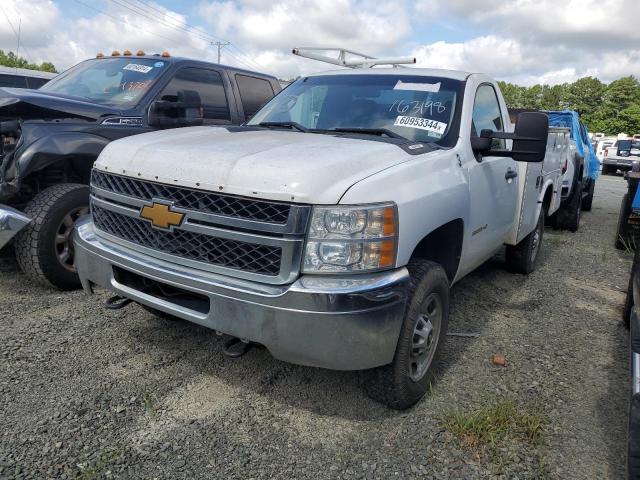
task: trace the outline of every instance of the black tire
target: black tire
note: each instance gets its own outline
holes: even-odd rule
[[[433,380],[448,327],[449,301],[449,282],[443,267],[433,262],[415,258],[409,263],[410,283],[407,306],[393,362],[387,365],[367,371],[367,377],[365,385],[368,395],[375,400],[397,410],[407,409],[419,401],[427,392]],[[427,344],[423,356],[420,352],[421,347],[416,347],[416,342],[422,339]]]
[[[528,274],[535,270],[542,246],[544,231],[544,222],[546,215],[545,208],[541,208],[538,221],[533,231],[531,232],[515,246],[507,245],[506,250],[506,266],[508,270],[514,273]]]
[[[610,170],[608,165],[603,165],[602,170],[602,175],[608,175],[610,174]]]
[[[595,186],[595,180],[589,178],[589,185],[587,189],[587,195],[582,198],[582,203],[581,208],[585,211],[591,211],[594,194]]]
[[[565,204],[561,206],[557,213],[556,222],[557,227],[564,230],[568,230],[575,233],[579,227],[581,215],[582,192],[579,183],[573,186],[575,187],[570,197]]]
[[[631,310],[634,304],[633,291],[633,285],[634,277],[638,268],[640,267],[640,250],[636,250],[629,277],[628,285],[623,312],[623,322],[628,328],[630,324]]]
[[[628,225],[628,221],[631,211],[631,205],[628,197],[628,193],[625,193],[622,198],[616,232],[615,245],[616,249],[625,250],[631,245]]]
[[[34,197],[27,205],[24,212],[33,219],[31,223],[16,235],[15,248],[17,261],[22,271],[31,279],[46,286],[52,286],[64,290],[78,289],[81,285],[73,261],[73,245],[71,234],[77,218],[88,212],[89,190],[88,186],[80,184],[60,184],[47,188]]]

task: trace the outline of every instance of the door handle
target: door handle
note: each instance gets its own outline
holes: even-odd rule
[[[505,178],[507,181],[513,179],[517,177],[518,175],[517,171],[509,169],[505,174]]]

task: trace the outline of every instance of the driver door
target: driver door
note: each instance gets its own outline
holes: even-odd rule
[[[503,244],[513,224],[516,210],[518,189],[517,164],[511,157],[483,156],[477,154],[469,163],[469,183],[471,204],[470,213],[470,226],[471,232],[468,244],[473,258],[483,261],[495,253]],[[496,92],[491,84],[481,84],[477,89],[475,97],[472,118],[471,135],[479,136],[483,128],[500,132],[504,131],[504,120]],[[504,140],[494,139],[492,148],[505,149]]]

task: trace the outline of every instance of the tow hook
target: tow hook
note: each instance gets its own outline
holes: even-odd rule
[[[128,299],[130,298],[122,297],[117,295],[109,298],[104,304],[104,308],[111,310],[118,310],[123,308],[130,304],[134,300]]]
[[[235,337],[232,337],[224,343],[222,350],[225,356],[232,358],[238,358],[244,355],[252,348],[252,344],[248,340]]]

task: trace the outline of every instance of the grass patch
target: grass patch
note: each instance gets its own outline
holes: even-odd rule
[[[83,468],[81,466],[81,471],[77,478],[83,480],[94,480],[100,478],[104,475],[106,468],[117,459],[125,455],[126,451],[124,448],[116,448],[104,452],[101,454],[94,464]]]
[[[147,413],[152,417],[155,417],[157,413],[157,403],[154,397],[150,393],[145,393],[142,397],[143,404]]]
[[[459,439],[463,446],[468,447],[483,453],[493,452],[497,448],[515,440],[528,443],[534,445],[538,443],[544,431],[546,418],[541,409],[537,407],[519,405],[511,398],[495,399],[492,403],[470,411],[452,411],[444,414],[441,419],[441,426],[446,430]]]

